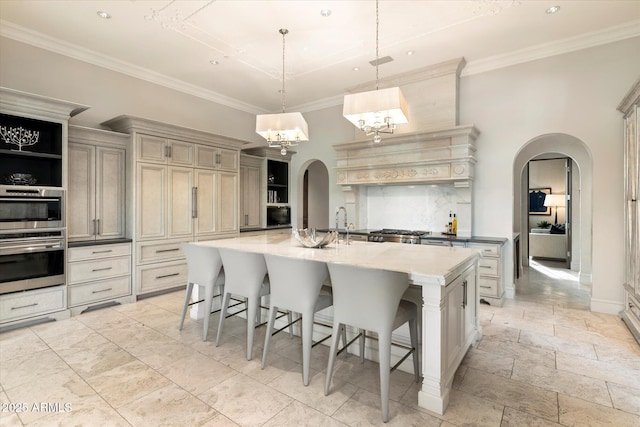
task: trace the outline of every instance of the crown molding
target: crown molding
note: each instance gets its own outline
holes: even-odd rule
[[[17,41],[50,51],[88,63],[175,90],[229,107],[252,114],[264,112],[257,107],[200,87],[153,71],[79,46],[59,39],[47,36],[43,34],[0,19],[0,35]]]
[[[515,65],[597,46],[615,42],[626,39],[640,36],[640,20],[636,20],[625,24],[608,28],[600,31],[586,33],[581,35],[560,40],[555,42],[537,45],[529,48],[524,49],[469,62],[461,74],[462,77],[486,72]]]
[[[261,114],[266,112],[257,107],[177,79],[171,78],[148,69],[66,42],[0,19],[0,35],[14,40],[92,64],[210,101],[251,114]],[[625,24],[586,34],[503,54],[468,62],[460,73],[461,77],[477,74],[553,56],[640,36],[640,19]],[[344,94],[290,107],[290,109],[306,112],[342,105]]]

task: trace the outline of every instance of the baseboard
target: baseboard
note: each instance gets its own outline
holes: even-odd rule
[[[572,261],[570,265],[570,270],[573,271],[579,272],[580,270],[580,264],[579,260],[577,261]]]
[[[614,315],[618,315],[624,308],[624,303],[622,302],[592,298],[590,307],[591,311],[596,312]]]

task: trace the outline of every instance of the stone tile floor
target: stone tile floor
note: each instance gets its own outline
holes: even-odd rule
[[[266,369],[259,368],[264,328],[257,329],[253,361],[245,361],[245,322],[240,318],[227,319],[221,346],[215,348],[214,339],[218,316],[212,316],[208,342],[201,341],[202,322],[187,320],[183,331],[177,330],[184,293],[176,292],[133,303],[88,313],[66,320],[0,333],[0,426],[235,426],[358,426],[382,424],[379,406],[378,365],[370,361],[361,366],[356,356],[339,357],[331,394],[325,398],[323,391],[327,347],[318,345],[312,352],[312,381],[308,387],[302,386],[300,340],[281,333],[274,338]],[[417,408],[418,385],[413,382],[411,374],[397,371],[391,375],[391,426],[640,426],[640,348],[618,317],[586,311],[577,282],[568,278],[565,290],[551,289],[544,276],[550,273],[531,268],[519,284],[515,300],[506,300],[503,307],[481,305],[480,316],[484,337],[470,350],[456,374],[448,408],[443,416]],[[536,301],[531,285],[550,291]]]

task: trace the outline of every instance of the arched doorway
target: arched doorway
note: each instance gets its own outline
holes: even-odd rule
[[[327,167],[322,161],[315,159],[311,159],[304,163],[300,169],[297,178],[297,194],[298,206],[302,208],[297,209],[297,224],[305,228],[329,229],[329,176]]]
[[[529,230],[528,201],[529,197],[528,174],[528,165],[531,160],[549,155],[560,155],[572,159],[578,170],[578,181],[574,187],[574,207],[575,225],[572,229],[574,248],[579,258],[579,284],[591,285],[592,279],[592,216],[593,212],[592,197],[592,172],[593,166],[591,154],[586,145],[578,138],[565,134],[546,134],[532,139],[521,148],[514,160],[513,176],[514,182],[514,197],[513,216],[514,232],[521,233],[518,266],[529,267],[529,247],[527,238]]]

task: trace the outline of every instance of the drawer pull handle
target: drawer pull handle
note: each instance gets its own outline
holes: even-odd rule
[[[24,306],[12,307],[11,310],[16,310],[31,307],[37,306],[38,305],[37,301],[36,303],[25,305]]]
[[[484,252],[492,252],[492,250],[490,249],[483,249]]]
[[[112,288],[107,288],[107,289],[92,291],[93,294],[104,292],[107,292],[112,290]]]
[[[112,252],[111,248],[110,250],[94,251],[92,251],[92,254],[109,253]]]
[[[171,273],[173,274],[169,274],[160,276],[156,276],[156,279],[166,278],[169,277],[178,276],[181,274],[179,273]]]
[[[484,286],[480,285],[480,288],[491,289],[491,287],[489,286]]]
[[[92,272],[107,271],[112,269],[112,267],[107,267],[105,268],[93,269]]]
[[[166,249],[160,250],[156,250],[156,253],[160,253],[169,252],[177,251],[180,249],[178,248],[174,248],[170,249]]]
[[[480,265],[480,268],[488,268],[489,269],[493,267],[490,266]]]

